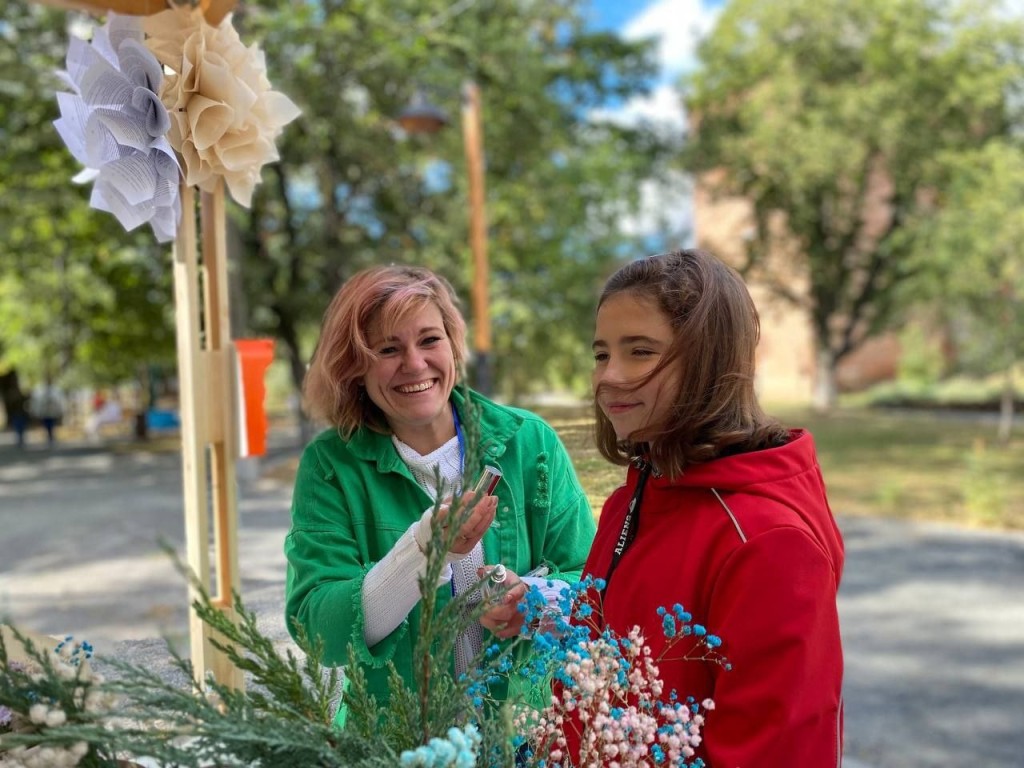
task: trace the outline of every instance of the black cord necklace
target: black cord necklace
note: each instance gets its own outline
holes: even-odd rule
[[[618,566],[625,552],[635,539],[639,526],[640,506],[646,483],[652,471],[652,464],[637,456],[634,460],[640,470],[636,487],[628,505],[621,530],[615,544],[611,561],[605,579],[605,585],[601,593],[602,599],[607,590],[614,572]]]

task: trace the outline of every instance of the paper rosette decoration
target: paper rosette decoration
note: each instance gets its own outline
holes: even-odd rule
[[[160,95],[172,118],[168,139],[183,160],[186,182],[205,191],[213,191],[218,177],[222,177],[235,200],[248,208],[263,165],[279,159],[275,141],[285,126],[299,115],[300,111],[288,97],[272,89],[267,77],[264,54],[255,44],[247,48],[241,41],[228,16],[216,27],[207,23],[200,9],[180,6],[147,18],[144,23],[149,37],[148,44],[161,63],[174,72],[165,79]]]
[[[110,14],[105,25],[96,30],[91,44],[73,37],[66,58],[67,71],[57,73],[73,92],[57,94],[61,117],[53,124],[75,158],[86,167],[75,179],[79,182],[93,181],[90,206],[114,214],[127,231],[148,222],[161,243],[174,240],[181,213],[179,194],[180,166],[166,136],[171,120],[158,95],[163,78],[161,66],[145,44],[140,19]]]

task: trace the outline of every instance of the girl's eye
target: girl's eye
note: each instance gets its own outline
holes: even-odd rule
[[[642,348],[633,349],[631,355],[639,357],[645,357],[650,356],[656,354],[653,350]]]
[[[594,354],[594,360],[599,363],[607,361],[609,356],[607,352],[599,352]]]

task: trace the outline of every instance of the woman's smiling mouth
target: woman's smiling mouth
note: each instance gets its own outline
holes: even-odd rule
[[[395,390],[403,394],[414,394],[432,389],[436,385],[437,381],[436,379],[432,379],[425,381],[411,384],[396,386]]]

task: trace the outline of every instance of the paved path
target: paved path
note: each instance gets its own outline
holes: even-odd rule
[[[868,519],[841,518],[847,546],[847,565],[840,601],[847,661],[846,684],[847,768],[937,768],[958,764],[981,768],[1024,767],[1024,536]],[[59,635],[70,630],[102,650],[144,647],[160,654],[156,638],[165,633],[175,642],[186,642],[185,587],[155,542],[161,536],[181,551],[183,536],[179,455],[132,452],[120,455],[91,446],[63,445],[51,452],[39,445],[20,453],[0,434],[0,612],[35,630]],[[240,551],[244,599],[259,611],[270,633],[283,637],[280,607],[284,565],[281,544],[288,522],[289,487],[256,478],[240,488]]]

